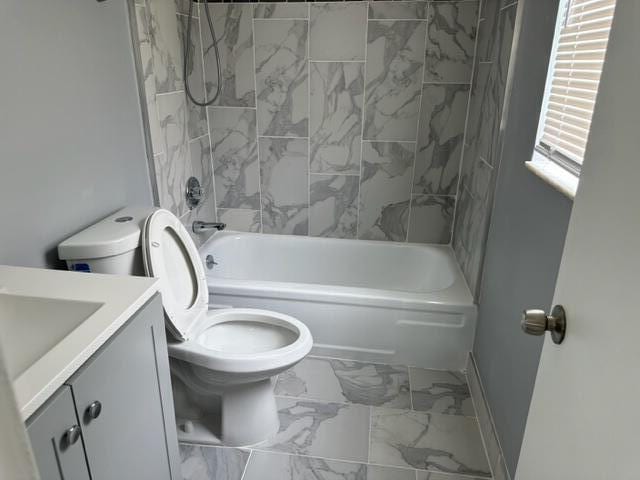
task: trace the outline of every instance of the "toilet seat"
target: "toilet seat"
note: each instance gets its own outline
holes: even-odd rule
[[[199,318],[206,314],[208,307],[208,291],[205,272],[196,247],[187,231],[178,218],[167,210],[160,209],[153,212],[145,221],[142,232],[143,260],[146,275],[158,278],[167,327],[176,338],[183,341],[189,339],[189,333]]]
[[[302,322],[290,316],[275,312],[257,309],[239,308],[227,308],[218,310],[211,310],[199,321],[189,340],[178,343],[168,343],[169,352],[172,357],[219,372],[238,373],[250,373],[264,376],[267,371],[280,369],[294,358],[300,358],[306,355],[311,348],[312,340],[307,328]],[[229,349],[213,349],[202,340],[202,333],[232,324],[250,329],[258,324],[267,327],[263,332],[250,332],[255,336],[286,330],[289,335],[289,341],[274,348],[265,348],[260,351],[241,350],[236,347]],[[241,337],[248,343],[249,337],[243,337],[243,332],[239,332],[235,339],[237,344]]]
[[[208,291],[205,272],[195,244],[180,220],[169,211],[160,209],[152,213],[145,222],[142,233],[144,266],[146,273],[159,279],[159,289],[162,295],[167,327],[179,342],[168,343],[169,352],[172,357],[203,367],[222,372],[263,374],[291,363],[293,358],[300,359],[308,353],[312,344],[312,338],[308,329],[303,323],[288,315],[259,309],[231,308],[208,311]]]

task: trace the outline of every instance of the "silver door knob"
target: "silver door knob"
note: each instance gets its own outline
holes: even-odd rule
[[[560,305],[554,306],[550,315],[547,315],[545,311],[537,309],[529,309],[524,311],[521,323],[521,327],[525,333],[538,336],[543,335],[546,331],[550,331],[553,342],[559,345],[564,340],[566,332],[566,317],[564,308]]]

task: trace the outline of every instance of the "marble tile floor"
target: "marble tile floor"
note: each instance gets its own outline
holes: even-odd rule
[[[180,444],[184,480],[474,480],[492,478],[465,376],[461,373],[315,357],[308,357],[290,370],[280,375],[274,384],[281,424],[279,432],[271,440],[250,448]]]

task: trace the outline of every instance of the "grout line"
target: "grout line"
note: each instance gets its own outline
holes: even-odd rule
[[[215,105],[211,105],[206,108],[226,109],[235,109],[233,110],[242,109],[247,109],[256,110],[256,106],[233,106]]]
[[[185,92],[185,90],[184,89],[180,89],[178,90],[167,92],[161,92],[163,93],[156,92],[156,97],[161,96],[165,96],[177,94],[184,94]]]
[[[176,16],[183,17],[188,17],[189,15],[185,13],[180,12],[176,12]],[[191,15],[191,17],[189,18],[199,20],[199,17],[197,16]]]
[[[434,81],[424,81],[423,80],[422,85],[471,85],[472,82],[458,82],[460,81],[454,82]]]
[[[284,456],[323,460],[334,462],[356,465],[363,465],[379,467],[385,467],[399,470],[415,472],[416,476],[420,472],[436,473],[448,478],[449,476],[453,480],[458,478],[472,480],[491,480],[491,477],[485,477],[469,476],[465,474],[461,474],[454,475],[448,472],[443,472],[439,470],[429,469],[416,469],[415,467],[372,462],[368,462],[356,460],[330,457],[300,453],[296,453],[274,450],[272,450],[267,447],[251,447],[250,451],[255,452]],[[239,448],[237,447],[224,447],[227,448]]]
[[[255,17],[254,19],[253,17],[255,10],[255,5],[252,14],[251,25],[253,57],[253,67],[254,93],[255,115],[255,140],[258,168],[258,179],[259,207],[260,220],[259,233],[263,233],[264,228],[263,225],[263,212],[262,189],[262,173],[258,132],[258,103],[257,99],[258,95],[257,84],[256,55]]]
[[[518,2],[518,0],[513,0],[512,2],[508,4],[503,6],[500,8],[500,12],[509,8],[517,4]]]
[[[371,460],[371,445],[372,427],[373,407],[369,405],[369,422],[368,429],[367,450],[367,463],[368,465]]]
[[[412,193],[412,197],[432,197],[447,198],[451,198],[455,199],[457,195],[447,194],[427,193]]]
[[[462,173],[464,165],[467,148],[467,140],[470,112],[470,108],[472,104],[472,96],[474,83],[474,79],[477,80],[476,77],[477,64],[476,60],[478,51],[479,30],[482,13],[482,2],[478,3],[478,18],[476,24],[476,36],[474,44],[473,65],[472,63],[471,79],[469,89],[466,113],[463,138],[462,144],[463,146],[460,157],[456,190],[457,195],[461,195],[462,177]],[[451,226],[451,238],[448,245],[453,246],[456,229],[455,230],[456,221],[459,211],[460,199],[456,198],[454,205],[454,209]],[[459,263],[458,259],[455,260]]]
[[[410,406],[412,411],[414,410],[413,399],[413,389],[411,377],[411,369],[414,367],[408,367],[407,365],[407,371],[409,386],[409,390]]]
[[[403,143],[407,143],[409,144],[418,143],[414,140],[372,140],[366,139],[368,140],[362,140],[363,143],[398,143],[402,144]]]
[[[358,181],[357,207],[356,212],[356,225],[355,240],[360,239],[360,221],[362,189],[362,172],[364,156],[364,148],[365,142],[364,138],[365,118],[366,106],[367,98],[366,94],[367,76],[368,45],[369,21],[369,5],[367,5],[366,12],[367,19],[365,29],[364,61],[362,74],[363,78],[363,86],[362,105],[360,117],[361,123],[361,134],[360,139],[361,147],[359,164]]]
[[[363,64],[367,62],[364,60],[319,60],[309,59],[310,64],[311,63],[361,63]],[[362,1],[364,0],[360,0],[358,1]]]
[[[405,242],[409,242],[409,237],[411,226],[411,216],[413,204],[414,187],[416,167],[418,159],[418,141],[421,125],[422,105],[424,85],[424,78],[426,67],[426,56],[429,38],[428,35],[428,21],[425,28],[423,55],[423,63],[420,74],[420,91],[417,116],[415,138],[414,155],[411,176],[410,190],[407,220],[407,230],[405,240]],[[430,11],[428,7],[427,12]]]
[[[306,56],[307,80],[307,158],[307,219],[307,236],[311,236],[311,174],[310,176],[311,168],[311,85],[311,73],[310,50],[310,36],[311,22],[310,1],[307,5],[307,12],[309,19],[307,22]]]
[[[358,177],[360,173],[343,173],[323,172],[310,172],[310,175],[331,176],[349,176]]]
[[[216,193],[215,170],[214,154],[212,136],[212,123],[211,121],[209,107],[204,107],[207,124],[207,132],[209,136],[209,160],[210,164],[213,198],[214,216],[217,222],[219,221],[218,212],[218,203]],[[204,56],[204,42],[202,24],[200,21],[200,14],[204,12],[199,11],[199,5],[197,5],[198,9],[200,44],[200,54],[202,66],[203,88],[204,96],[206,101],[208,96],[206,86],[206,68]],[[216,41],[216,39],[212,39],[212,41]]]
[[[367,465],[368,463],[363,460],[357,460],[338,458],[315,455],[300,453],[295,453],[273,450],[268,449],[268,447],[256,448],[252,448],[253,451],[278,455],[316,459],[359,465]],[[412,467],[383,464],[376,464],[374,463],[369,465],[389,467],[404,470],[416,470]]]
[[[188,143],[194,143],[194,142],[199,140],[203,138],[204,137],[209,135],[208,131],[207,133],[190,139],[189,138]],[[208,128],[208,125],[207,126]]]
[[[367,21],[376,22],[427,22],[429,19],[407,18],[372,18]],[[426,0],[415,0],[420,1],[427,3]],[[371,0],[376,2],[380,0],[378,0]],[[333,0],[328,0],[331,1]]]
[[[246,473],[253,454],[254,450],[250,448],[249,451],[249,455],[246,462],[240,478],[240,480],[244,480],[245,475]]]
[[[257,135],[257,137],[261,138],[282,139],[294,140],[295,139],[300,139],[304,140],[305,139],[309,139],[309,137],[307,136],[283,136],[263,135]]]

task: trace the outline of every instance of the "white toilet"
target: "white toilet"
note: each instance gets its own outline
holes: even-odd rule
[[[194,405],[194,410],[210,409],[205,415],[185,416],[179,422],[179,432],[183,438],[201,442],[216,443],[206,435],[211,433],[211,425],[198,425],[200,418],[215,416],[218,424],[214,429],[224,445],[247,446],[262,442],[278,431],[279,423],[273,390],[272,377],[296,364],[310,352],[313,342],[310,331],[303,323],[290,316],[265,310],[224,308],[209,310],[209,297],[205,272],[196,247],[181,221],[168,211],[126,208],[59,244],[59,257],[67,261],[70,269],[103,273],[135,274],[140,271],[140,260],[147,274],[159,278],[167,328],[174,338],[168,344],[176,401],[176,411],[180,418],[185,401]],[[142,256],[132,253],[139,245],[142,251]],[[178,381],[184,385],[175,393]]]

